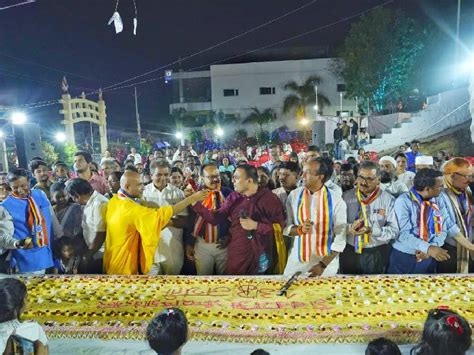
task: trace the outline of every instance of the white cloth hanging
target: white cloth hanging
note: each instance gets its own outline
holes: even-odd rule
[[[123,31],[123,23],[120,15],[116,10],[112,16],[109,21],[108,24],[109,25],[113,23],[114,23],[115,29],[115,31],[117,34]]]

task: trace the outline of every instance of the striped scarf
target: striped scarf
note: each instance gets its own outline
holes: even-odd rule
[[[419,219],[419,237],[425,241],[429,243],[430,235],[436,234],[440,234],[442,231],[442,218],[439,207],[437,205],[434,201],[424,201],[413,187],[410,191],[410,196],[414,202],[415,202],[420,206]]]
[[[33,241],[36,246],[40,248],[43,247],[48,246],[49,243],[48,230],[46,226],[46,222],[42,212],[38,205],[36,203],[31,194],[29,194],[26,198],[18,195],[14,193],[10,194],[14,198],[22,200],[27,200],[28,204],[27,215],[27,223],[33,237]]]
[[[206,243],[217,243],[218,237],[218,230],[217,225],[212,225],[211,223],[207,223],[201,216],[198,216],[193,232],[193,236],[196,238],[202,237]],[[222,206],[225,198],[220,190],[210,192],[208,196],[201,204],[209,210],[214,212]],[[204,231],[202,230],[204,226]]]
[[[323,186],[317,193],[316,219],[314,225],[314,231],[308,234],[297,236],[299,262],[309,262],[314,250],[316,257],[317,256],[326,256],[331,252],[331,248],[333,233],[333,210],[331,193],[327,187]],[[311,193],[308,189],[304,188],[301,192],[298,199],[298,206],[296,212],[296,222],[300,225],[306,221],[311,219]],[[312,239],[314,233],[314,249]]]
[[[461,191],[457,189],[445,178],[445,184],[448,189],[456,196],[459,204],[459,209],[465,223],[466,231],[466,238],[469,238],[471,232],[470,221],[472,214],[472,205],[471,207],[472,199],[472,195],[467,191]]]
[[[364,199],[362,194],[358,187],[356,191],[357,197],[360,205],[359,218],[363,219],[365,227],[369,227],[370,223],[368,213],[368,207],[379,195],[380,191],[380,187],[377,187],[368,197]],[[369,243],[369,234],[365,233],[364,235],[355,235],[355,253],[362,254],[363,245]]]

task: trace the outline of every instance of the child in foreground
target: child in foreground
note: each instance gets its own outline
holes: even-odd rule
[[[174,308],[168,308],[170,309],[165,309],[155,316],[149,324],[147,328],[147,340],[151,348],[159,355],[181,355],[183,346],[184,346],[188,339],[188,323],[185,314],[180,309]]]
[[[464,355],[470,349],[472,341],[471,338],[472,334],[472,330],[468,322],[464,318],[454,311],[448,309],[448,307],[441,306],[430,311],[424,326],[421,342],[411,350],[410,355]]]

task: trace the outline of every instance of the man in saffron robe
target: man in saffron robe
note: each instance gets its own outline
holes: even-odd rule
[[[211,211],[201,204],[194,205],[193,210],[209,223],[217,225],[228,219],[231,223],[226,274],[231,275],[249,275],[270,273],[271,267],[276,257],[274,253],[275,237],[284,225],[283,207],[278,197],[267,188],[259,188],[257,170],[254,166],[243,164],[237,167],[234,173],[233,180],[235,191],[228,196],[222,206],[215,211]]]
[[[303,180],[304,186],[294,190],[289,194],[286,206],[287,210],[287,226],[283,234],[295,238],[294,244],[288,259],[284,274],[291,275],[297,272],[308,272],[310,276],[331,276],[336,274],[339,268],[339,255],[344,249],[346,245],[346,224],[347,218],[346,205],[340,194],[332,192],[325,184],[333,174],[332,162],[326,158],[313,158],[306,162],[303,169]]]
[[[17,268],[19,273],[33,273],[44,274],[47,268],[53,267],[52,249],[51,244],[53,239],[52,226],[52,210],[51,205],[45,194],[40,190],[31,190],[27,171],[23,169],[16,169],[7,174],[7,179],[12,191],[12,192],[1,204],[12,217],[14,228],[14,233],[13,237],[18,240],[28,240],[27,247],[22,249],[16,249],[12,251],[12,269]]]
[[[106,217],[107,230],[104,257],[104,267],[107,274],[119,274],[123,275],[142,274],[148,274],[153,263],[154,255],[160,239],[160,232],[168,223],[173,216],[181,212],[189,205],[205,199],[208,194],[207,190],[198,192],[172,206],[165,206],[158,208],[149,208],[141,205],[139,199],[143,192],[144,186],[138,173],[131,171],[126,171],[121,178],[121,189],[109,202]]]

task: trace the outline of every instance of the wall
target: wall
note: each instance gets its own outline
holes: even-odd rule
[[[310,75],[317,75],[322,79],[322,83],[318,86],[318,93],[326,96],[331,101],[331,106],[323,108],[324,116],[335,116],[340,106],[340,98],[336,85],[341,83],[330,70],[330,58],[323,59],[298,60],[219,65],[211,66],[212,106],[214,111],[222,111],[227,114],[239,114],[242,120],[250,113],[252,107],[263,109],[271,107],[277,112],[278,120],[268,129],[275,129],[285,124],[293,129],[299,129],[294,118],[294,114],[284,115],[282,111],[284,98],[291,93],[282,89],[284,84],[292,80],[302,84]],[[343,110],[355,111],[355,104],[353,100],[343,100]],[[275,87],[275,95],[260,95],[260,87]],[[239,96],[224,97],[223,89],[239,89]],[[311,107],[307,107],[307,115],[314,118],[315,110]]]

